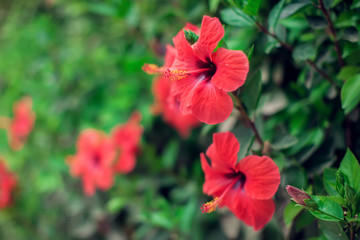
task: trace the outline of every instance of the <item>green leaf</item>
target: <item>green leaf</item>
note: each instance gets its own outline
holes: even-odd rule
[[[333,196],[337,196],[338,194],[336,190],[336,174],[337,170],[333,168],[326,168],[324,171],[323,179],[324,183],[324,186],[328,194]]]
[[[126,202],[127,201],[123,198],[119,197],[116,197],[109,200],[106,205],[106,208],[108,212],[113,214],[118,212],[125,206]]]
[[[360,100],[360,93],[359,95],[360,89],[360,74],[357,74],[346,81],[341,90],[341,94],[342,108],[344,109],[345,113],[346,114],[350,113],[358,104]]]
[[[248,49],[244,51],[247,56],[249,61],[250,61],[253,53],[254,48],[254,44],[252,44],[252,46]]]
[[[279,18],[282,19],[288,18],[289,17],[295,14],[305,7],[311,4],[312,3],[308,0],[304,0],[304,1],[293,2],[289,4],[284,7]]]
[[[307,226],[313,222],[316,218],[311,214],[307,211],[303,211],[296,220],[295,225],[296,232],[300,232],[299,231]]]
[[[232,8],[228,8],[226,9],[225,9],[220,12],[221,18],[225,23],[231,26],[238,27],[251,27],[255,26],[255,24],[254,20],[239,9]]]
[[[323,17],[317,16],[307,16],[306,18],[310,27],[316,30],[321,30],[326,28],[327,27],[327,23],[325,19]]]
[[[294,145],[298,142],[297,138],[291,135],[285,135],[280,138],[275,140],[271,145],[273,149],[278,150],[285,149],[290,147]]]
[[[346,66],[342,68],[340,72],[336,77],[341,80],[345,81],[357,74],[360,70],[360,67],[356,66]]]
[[[179,150],[179,142],[175,140],[171,140],[173,141],[169,142],[164,151],[162,155],[162,163],[164,168],[169,169],[173,167],[177,159],[178,154]]]
[[[251,77],[247,79],[243,87],[242,88],[242,100],[246,107],[248,111],[253,111],[256,109],[259,99],[262,87],[261,74],[261,70],[257,70]]]
[[[209,3],[209,8],[210,12],[214,13],[214,11],[215,13],[217,9],[220,2],[220,0],[210,0]]]
[[[197,200],[196,198],[193,198],[188,201],[188,203],[183,207],[183,211],[181,217],[180,223],[181,223],[180,227],[183,232],[187,233],[191,232],[191,231],[196,213],[198,209]]]
[[[295,48],[292,55],[294,59],[300,61],[304,61],[308,59],[312,59],[315,58],[316,54],[316,51],[313,45],[314,44],[310,44],[306,43],[305,44],[301,44],[295,47]]]
[[[347,151],[340,165],[339,170],[348,178],[350,186],[358,193],[360,190],[360,183],[359,179],[360,173],[360,167],[358,161],[349,148]]]
[[[190,30],[185,30],[184,28],[183,32],[184,30],[185,37],[188,42],[192,45],[192,44],[196,43],[199,38],[199,36],[195,34],[195,33]]]
[[[250,128],[247,128],[242,125],[238,125],[233,131],[240,144],[240,150],[238,154],[238,158],[239,160],[245,157],[248,153],[253,143],[255,137],[254,134]]]
[[[352,26],[351,27],[347,27],[349,28],[344,29],[343,33],[343,37],[342,38],[351,42],[355,42],[354,43],[359,41],[359,33],[358,29]]]
[[[295,202],[291,201],[286,207],[284,211],[284,221],[287,227],[289,227],[292,222],[296,216],[300,213],[303,208],[296,204]]]
[[[253,16],[256,16],[258,12],[261,5],[262,0],[243,0],[243,6],[242,10],[246,13]]]
[[[284,6],[285,0],[282,0],[276,4],[272,9],[270,12],[268,19],[269,29],[269,31],[273,33],[274,32],[279,18]]]
[[[316,203],[318,206],[318,210],[325,214],[330,215],[319,219],[333,221],[338,221],[344,218],[343,211],[343,210],[340,204],[334,201],[334,200],[327,196],[312,196],[312,198]],[[319,215],[315,217],[319,217],[321,215]],[[332,217],[336,219],[334,219],[330,218]],[[329,216],[329,219],[325,219],[328,218]]]
[[[306,172],[301,166],[297,166],[293,165],[293,166],[287,168],[283,170],[281,180],[282,186],[291,185],[300,189],[305,187],[307,183],[307,177]]]
[[[340,224],[336,222],[332,222],[318,221],[319,228],[320,228],[324,235],[328,240],[348,240],[348,238],[346,234],[343,230]]]

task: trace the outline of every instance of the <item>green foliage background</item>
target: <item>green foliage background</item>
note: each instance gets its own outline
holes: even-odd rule
[[[0,155],[5,157],[10,169],[18,175],[19,185],[15,193],[13,207],[0,212],[0,239],[224,239],[285,239],[324,239],[312,215],[287,207],[285,221],[283,212],[290,199],[283,189],[287,184],[306,189],[311,189],[314,194],[325,195],[326,186],[322,183],[323,171],[331,166],[338,167],[348,146],[359,159],[360,153],[359,95],[360,90],[359,1],[324,1],[334,25],[344,65],[339,64],[328,24],[321,11],[315,7],[319,1],[221,1],[103,0],[80,0],[14,1],[0,1],[0,116],[12,116],[12,103],[25,95],[32,96],[37,117],[35,127],[24,149],[14,153],[8,145],[5,131],[0,131]],[[203,126],[196,129],[188,140],[181,139],[173,129],[162,122],[161,117],[152,116],[149,109],[153,98],[151,94],[151,77],[140,71],[143,63],[155,63],[161,66],[164,47],[187,22],[199,25],[203,15],[217,16],[224,24],[226,32],[224,43],[230,49],[248,51],[253,46],[247,83],[238,93],[261,135],[271,146],[271,156],[282,171],[282,183],[276,196],[277,212],[265,230],[254,235],[250,229],[231,218],[232,214],[224,212],[201,215],[200,204],[209,200],[202,192],[203,176],[199,161],[199,153],[204,152],[211,142],[212,133],[222,129],[232,129],[240,141],[243,157],[251,152],[260,153],[260,146],[254,142],[253,133],[240,121],[233,125],[227,123],[216,126]],[[125,122],[133,110],[141,110],[145,132],[136,170],[127,176],[117,176],[115,186],[108,192],[99,192],[89,199],[83,195],[80,181],[71,177],[64,157],[74,153],[77,135],[83,128],[95,128],[108,132],[116,124]],[[226,227],[229,221],[234,229],[242,229],[233,236]],[[290,50],[279,44],[279,40],[291,46]],[[329,76],[330,82],[312,64]],[[277,36],[278,40],[265,33],[263,29]]]

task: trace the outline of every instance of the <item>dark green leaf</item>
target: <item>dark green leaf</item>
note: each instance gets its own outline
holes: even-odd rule
[[[337,78],[341,79],[341,80],[345,81],[357,74],[360,70],[360,67],[356,66],[346,66],[342,68],[340,72],[337,76]]]
[[[278,20],[282,11],[284,7],[285,0],[282,0],[276,4],[270,12],[268,19],[269,31],[273,33],[275,31]]]
[[[329,197],[325,196],[312,196],[312,198],[316,203],[318,206],[318,208],[321,212],[337,219],[337,221],[344,218],[343,211],[341,205]]]
[[[301,1],[293,2],[289,4],[284,7],[282,13],[281,11],[280,19],[284,19],[289,17],[293,15],[298,12],[305,7],[311,4],[312,3],[308,0],[305,0]]]
[[[307,178],[305,170],[302,167],[298,166],[291,166],[291,167],[284,169],[282,173],[282,177],[281,180],[282,186],[291,185],[300,189],[305,187],[307,183]]]
[[[347,40],[351,42],[358,42],[359,40],[359,32],[357,28],[353,27],[350,27],[346,28],[343,32],[343,39]]]
[[[239,9],[229,8],[222,10],[220,13],[222,20],[227,24],[231,26],[238,27],[251,27],[255,26],[255,24],[254,20]]]
[[[252,44],[252,45],[249,49],[245,50],[245,54],[247,55],[249,61],[250,61],[253,53],[254,48],[254,44]]]
[[[325,19],[323,17],[317,16],[307,16],[306,18],[311,28],[315,29],[316,30],[321,30],[326,28],[327,27],[327,23]]]
[[[179,142],[175,140],[169,142],[164,151],[162,155],[162,159],[163,167],[167,169],[169,169],[173,167],[177,159],[178,154],[179,150]]]
[[[246,13],[253,16],[256,16],[259,10],[262,0],[243,0],[243,8],[242,10]]]
[[[215,13],[217,9],[220,2],[220,0],[210,0],[209,3],[209,8],[210,12],[214,13],[214,11]]]
[[[240,144],[240,150],[238,154],[238,158],[239,160],[245,157],[248,153],[251,147],[254,140],[254,134],[251,130],[250,128],[247,128],[242,125],[238,125],[233,131]]]
[[[289,227],[292,222],[296,216],[300,213],[303,208],[297,205],[295,202],[291,201],[286,207],[284,211],[284,221],[287,227]]]
[[[347,151],[340,165],[339,170],[348,178],[350,186],[357,192],[359,192],[360,190],[360,183],[359,179],[360,173],[360,167],[358,161],[351,151],[352,150],[347,149]]]
[[[326,168],[324,171],[323,179],[324,183],[324,186],[328,194],[333,196],[337,196],[338,194],[336,190],[336,174],[337,170],[333,168]]]
[[[303,44],[296,46],[294,50],[292,55],[294,59],[300,61],[304,61],[308,59],[312,59],[315,58],[316,54],[315,48],[314,48],[313,44],[309,44],[305,43],[307,44]]]
[[[296,232],[298,232],[302,229],[309,225],[310,224],[316,219],[313,215],[308,212],[310,211],[303,211],[296,220],[295,225]]]
[[[298,141],[294,136],[290,135],[285,135],[280,138],[275,140],[271,145],[273,149],[278,150],[285,149],[290,147],[296,144]]]
[[[340,224],[336,222],[331,222],[319,221],[318,223],[320,228],[324,235],[328,240],[348,240],[348,238],[346,234],[343,230]]]
[[[262,87],[261,74],[260,70],[258,70],[249,78],[246,81],[242,88],[242,99],[248,111],[255,111],[256,108],[258,103]]]

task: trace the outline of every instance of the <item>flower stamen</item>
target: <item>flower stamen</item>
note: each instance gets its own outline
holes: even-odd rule
[[[214,199],[209,202],[206,203],[202,205],[200,209],[202,210],[202,213],[210,213],[216,210],[217,206],[221,203],[222,199],[217,197],[214,198]]]
[[[156,66],[158,65],[152,64],[144,64],[142,68],[143,71],[150,75],[158,74],[162,74],[164,71],[165,70],[161,67]]]
[[[183,79],[191,75],[190,73],[184,70],[179,70],[177,69],[173,70],[167,69],[166,71],[165,69],[164,75],[165,77],[170,79],[171,81],[175,81]]]

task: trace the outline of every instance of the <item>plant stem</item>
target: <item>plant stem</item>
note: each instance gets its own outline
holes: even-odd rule
[[[254,133],[255,135],[256,140],[259,142],[262,147],[264,147],[264,143],[256,127],[254,122],[250,119],[243,106],[240,100],[237,96],[236,93],[231,93],[236,104],[235,103],[235,108],[240,112],[242,116],[244,116],[245,119],[247,123],[250,127]]]
[[[293,47],[288,44],[284,42],[275,34],[268,31],[264,26],[257,22],[255,22],[256,25],[260,31],[272,37],[276,40],[284,47],[290,51],[293,51]]]
[[[319,0],[319,8],[323,13],[326,20],[328,24],[332,38],[333,38],[335,51],[337,55],[340,67],[343,67],[344,65],[344,61],[342,57],[340,46],[338,41],[337,41],[335,29],[330,17],[329,13],[325,7],[323,1],[324,0]]]
[[[353,224],[352,223],[354,222],[350,222],[349,224],[350,234],[350,240],[354,240],[354,233]]]
[[[322,70],[317,67],[314,62],[309,59],[305,61],[316,71],[321,75],[333,86],[338,90],[340,90],[340,88],[332,78]],[[256,24],[259,30],[264,33],[272,37],[278,41],[283,47],[287,49],[291,52],[293,51],[293,47],[286,43],[280,40],[278,36],[276,34],[272,33],[269,32],[264,26],[257,22],[256,23]]]

